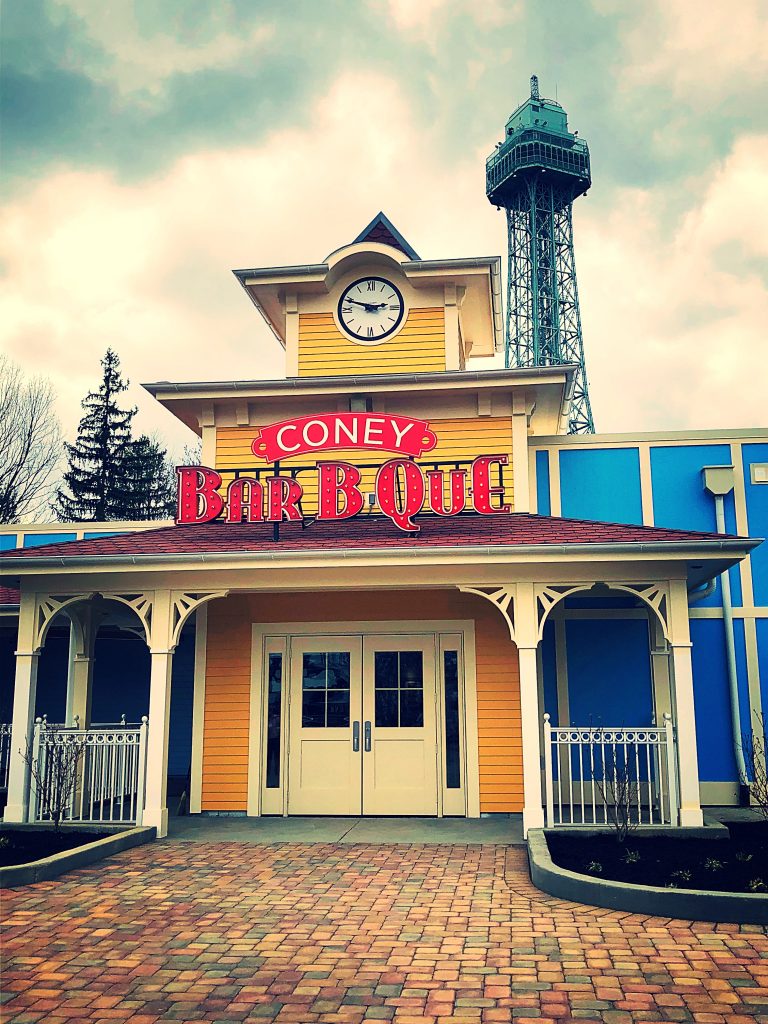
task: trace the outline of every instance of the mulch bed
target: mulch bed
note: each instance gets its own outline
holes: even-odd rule
[[[642,832],[633,832],[623,844],[613,835],[582,835],[566,830],[548,835],[547,840],[552,859],[558,866],[581,874],[635,884],[673,888],[768,894],[768,822],[728,824],[730,839],[643,836]]]
[[[109,832],[77,831],[67,828],[57,833],[52,829],[42,828],[38,831],[5,829],[0,832],[0,867],[24,864],[44,858],[90,843],[108,836]]]

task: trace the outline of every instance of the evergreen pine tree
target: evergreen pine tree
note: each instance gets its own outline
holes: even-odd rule
[[[147,520],[173,517],[175,513],[176,501],[176,477],[174,467],[157,439],[143,435],[131,443],[124,473],[128,511],[126,518],[137,520]]]
[[[131,518],[132,500],[125,478],[132,451],[131,424],[137,409],[120,409],[117,399],[128,387],[121,377],[119,358],[112,349],[108,349],[102,361],[103,377],[98,391],[89,393],[82,403],[85,413],[79,424],[77,438],[74,444],[64,443],[69,466],[64,475],[65,488],[58,489],[53,510],[61,521],[104,521]]]

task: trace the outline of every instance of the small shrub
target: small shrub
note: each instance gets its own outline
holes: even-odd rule
[[[0,849],[7,849],[10,845],[10,839],[6,836],[0,836]]]
[[[637,850],[631,849],[627,849],[622,857],[623,862],[626,864],[634,864],[639,863],[641,859],[640,852]]]
[[[758,893],[763,893],[768,892],[768,885],[760,878],[756,878],[749,881],[746,887],[749,892]]]
[[[691,871],[687,869],[679,869],[672,872],[669,879],[676,883],[674,887],[679,883],[686,883],[690,881],[692,877]]]
[[[747,851],[738,851],[735,855],[736,860],[743,863],[747,863],[753,859],[753,854]]]
[[[716,872],[721,870],[725,866],[725,862],[713,857],[706,858],[703,864],[704,869],[711,872]]]
[[[586,871],[589,873],[600,874],[603,870],[602,863],[595,861],[590,861],[586,866]]]

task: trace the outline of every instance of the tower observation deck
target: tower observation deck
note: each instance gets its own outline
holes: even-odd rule
[[[567,426],[569,433],[594,433],[584,358],[573,243],[572,203],[592,185],[588,145],[568,129],[566,112],[557,102],[540,97],[537,76],[532,76],[530,97],[513,112],[506,124],[505,137],[486,161],[486,192],[490,203],[506,211],[508,235],[508,281],[505,359],[507,368],[568,364],[578,365]]]

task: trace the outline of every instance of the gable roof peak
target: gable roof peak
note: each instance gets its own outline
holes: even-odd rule
[[[355,244],[365,242],[375,242],[391,246],[402,252],[411,260],[418,261],[420,257],[410,244],[400,233],[384,213],[380,211],[351,243]]]

